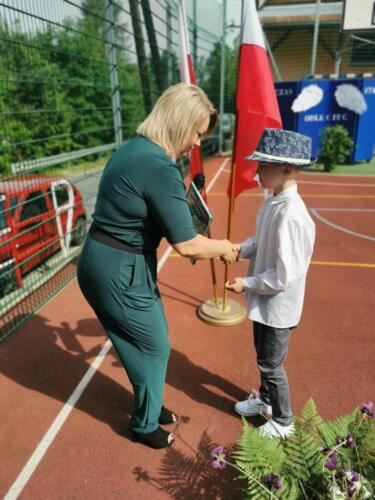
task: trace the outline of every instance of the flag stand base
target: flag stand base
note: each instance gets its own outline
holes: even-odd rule
[[[240,303],[234,300],[230,299],[227,300],[227,305],[224,312],[222,307],[223,303],[223,299],[219,298],[218,301],[218,309],[215,305],[214,299],[211,299],[202,304],[197,311],[198,317],[205,322],[217,326],[232,326],[241,323],[247,316],[247,309]]]

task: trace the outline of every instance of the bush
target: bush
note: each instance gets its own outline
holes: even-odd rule
[[[321,139],[322,147],[320,151],[319,160],[324,166],[324,171],[329,172],[333,170],[336,165],[344,163],[345,159],[349,156],[353,149],[354,143],[350,137],[346,128],[340,125],[336,125],[331,127],[327,127],[323,130]]]
[[[238,443],[238,449],[233,455],[235,463],[228,462],[225,457],[225,450],[221,447],[217,447],[212,450],[213,465],[214,469],[220,469],[229,464],[240,472],[240,477],[247,480],[247,499],[266,499],[305,500],[322,499],[342,500],[374,498],[375,488],[375,413],[371,402],[365,403],[349,414],[339,417],[332,421],[324,421],[317,411],[314,403],[311,398],[304,408],[302,418],[294,418],[296,430],[294,434],[286,440],[265,438],[261,436],[257,429],[250,427],[243,418],[243,431]]]

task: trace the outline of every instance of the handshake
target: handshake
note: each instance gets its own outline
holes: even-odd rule
[[[223,248],[223,252],[220,256],[221,261],[226,264],[230,264],[235,262],[239,260],[240,252],[240,244],[234,244],[229,241],[230,240],[224,239],[226,240],[222,240]]]

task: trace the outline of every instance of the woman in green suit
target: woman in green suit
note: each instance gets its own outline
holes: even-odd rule
[[[163,448],[173,444],[174,436],[159,426],[176,422],[179,417],[163,406],[163,389],[170,350],[167,325],[162,302],[157,286],[157,265],[156,250],[163,236],[182,257],[201,259],[220,257],[227,262],[233,262],[237,256],[235,247],[227,240],[212,240],[196,233],[186,200],[186,193],[181,173],[175,163],[176,158],[187,153],[192,147],[200,145],[201,139],[209,134],[216,122],[216,112],[204,92],[198,86],[182,83],[167,89],[160,98],[150,114],[138,128],[136,137],[120,147],[112,156],[105,168],[100,183],[92,224],[78,263],[78,281],[81,289],[112,342],[131,382],[134,392],[134,408],[130,424],[135,439],[154,448]]]

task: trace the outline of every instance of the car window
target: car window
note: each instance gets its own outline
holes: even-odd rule
[[[10,207],[10,213],[12,217],[14,217],[15,211],[17,207],[19,202],[19,198],[17,197],[13,197],[9,199]]]
[[[21,214],[20,220],[21,222],[33,217],[37,216],[48,211],[47,203],[42,192],[40,191],[36,191],[29,194],[26,199],[22,209]]]
[[[57,186],[55,189],[56,198],[57,204],[59,207],[68,203],[69,199],[69,197],[67,189],[65,186]],[[48,190],[48,195],[52,202],[53,202],[51,190]]]
[[[0,232],[7,228],[8,227],[7,224],[6,220],[5,213],[4,199],[1,198],[1,194],[0,196]]]

